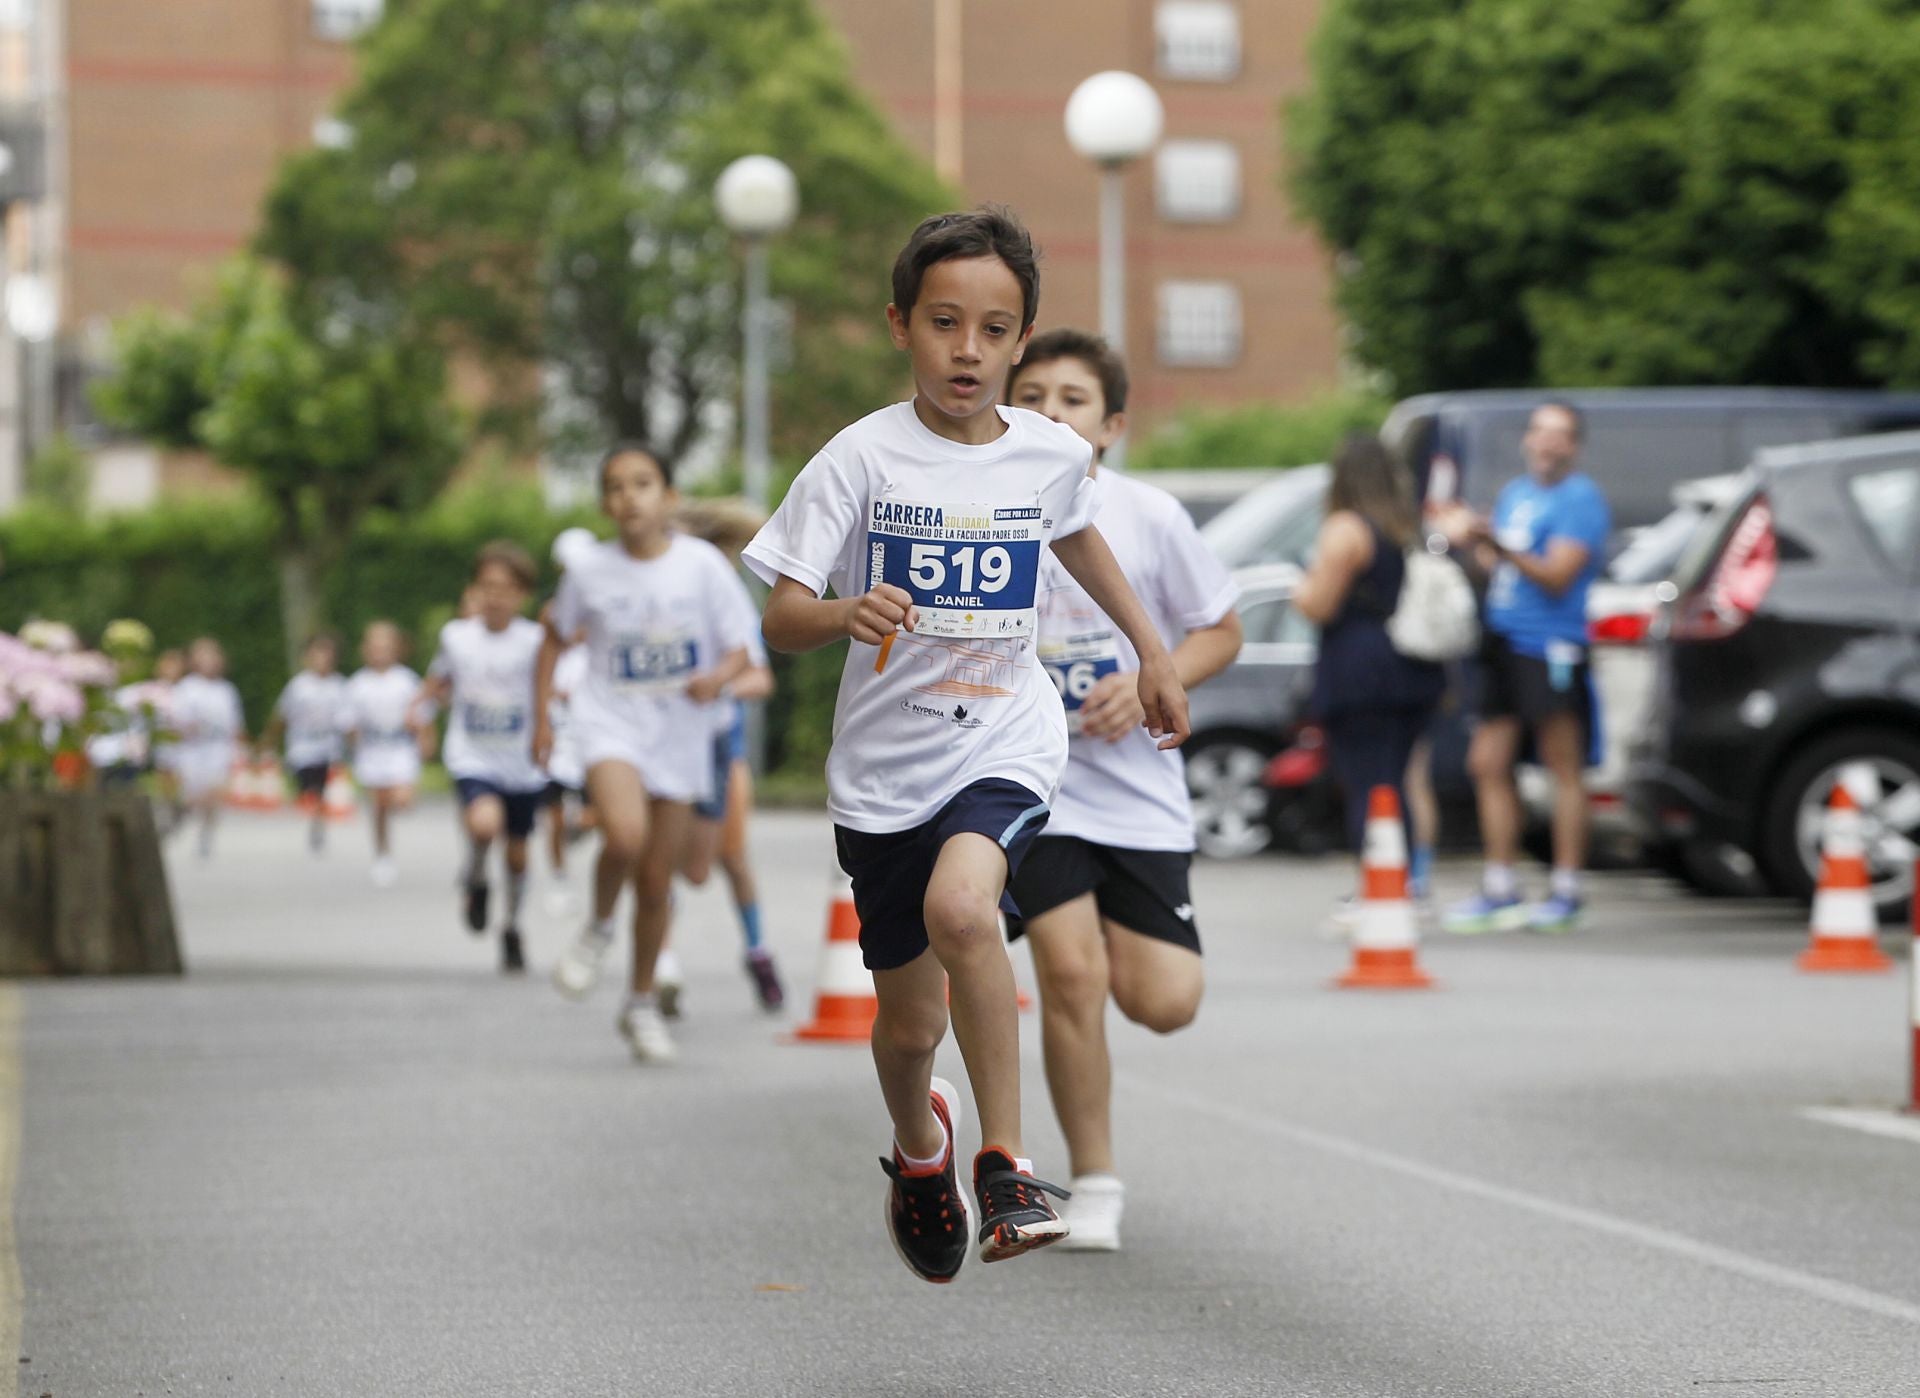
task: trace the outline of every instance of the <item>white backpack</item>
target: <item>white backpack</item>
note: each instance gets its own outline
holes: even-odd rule
[[[1477,649],[1480,636],[1478,600],[1462,567],[1447,555],[1430,551],[1423,537],[1406,550],[1404,578],[1397,605],[1385,625],[1394,650],[1409,659],[1440,663],[1463,659]]]

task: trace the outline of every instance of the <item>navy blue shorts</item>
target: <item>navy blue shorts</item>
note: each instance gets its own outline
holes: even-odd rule
[[[714,737],[712,747],[713,775],[713,791],[710,799],[694,804],[697,817],[712,821],[724,820],[728,812],[730,777],[733,763],[748,758],[745,713],[737,706],[731,726]]]
[[[510,839],[525,840],[534,829],[538,813],[546,799],[545,787],[523,792],[510,792],[487,780],[472,778],[458,778],[455,783],[459,802],[463,809],[482,797],[497,797],[504,806],[506,833]]]
[[[873,972],[906,966],[929,948],[924,909],[927,889],[940,854],[948,840],[963,833],[981,834],[999,844],[1007,856],[1009,884],[1048,818],[1048,804],[1016,781],[989,778],[966,786],[929,820],[909,830],[879,834],[866,833],[835,825],[838,861],[852,881],[853,898],[861,925],[860,940],[864,964]],[[1010,896],[1003,892],[1001,906],[1011,917],[1018,914]]]

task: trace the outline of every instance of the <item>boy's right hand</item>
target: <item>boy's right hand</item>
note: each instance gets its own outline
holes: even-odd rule
[[[554,746],[554,737],[550,719],[544,715],[536,716],[532,737],[532,756],[535,764],[544,770],[548,766]]]
[[[909,594],[896,586],[882,583],[854,601],[848,613],[847,629],[850,638],[876,647],[902,627],[911,633],[917,622],[917,611]]]

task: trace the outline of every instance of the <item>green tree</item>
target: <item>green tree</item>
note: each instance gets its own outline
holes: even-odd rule
[[[633,435],[682,451],[734,391],[738,256],[712,205],[712,181],[730,159],[752,151],[778,155],[796,171],[803,205],[799,224],[773,246],[773,289],[793,304],[795,360],[806,368],[776,384],[777,449],[805,450],[891,394],[900,371],[882,333],[890,260],[911,223],[951,198],[850,83],[843,51],[806,0],[396,0],[362,44],[359,79],[338,110],[353,136],[341,149],[313,151],[288,163],[270,197],[261,246],[313,284],[401,298],[456,346],[494,368],[495,427],[529,428],[544,393],[548,427],[571,424],[588,440]]]
[[[1341,256],[1340,301],[1358,333],[1358,352],[1404,390],[1513,384],[1751,382],[1836,386],[1920,383],[1920,142],[1920,6],[1908,0],[1501,0],[1339,0],[1316,41],[1316,90],[1292,114],[1297,196]]]
[[[272,510],[280,572],[282,621],[289,654],[323,621],[323,588],[364,517],[374,508],[420,509],[438,493],[462,455],[463,434],[448,400],[444,362],[438,349],[391,314],[375,314],[365,305],[312,318],[318,302],[295,294],[276,269],[245,259],[226,269],[211,296],[188,317],[151,312],[132,317],[120,327],[115,371],[95,389],[96,407],[110,424],[162,445],[201,450],[246,476]]]

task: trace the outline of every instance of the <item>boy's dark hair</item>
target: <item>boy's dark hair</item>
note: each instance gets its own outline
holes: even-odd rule
[[[337,657],[341,647],[339,636],[333,631],[324,629],[309,635],[302,652],[311,650],[317,646],[324,646],[330,649]]]
[[[493,540],[482,546],[475,558],[473,577],[476,581],[481,572],[491,565],[504,568],[525,591],[532,592],[538,580],[538,568],[529,552],[518,544],[508,540]]]
[[[671,488],[674,484],[674,467],[669,457],[646,442],[636,439],[623,439],[610,446],[602,458],[597,473],[600,491],[604,494],[608,469],[614,461],[625,455],[636,454],[644,456],[655,463],[661,474],[665,485]]]
[[[1059,328],[1032,337],[1009,377],[1009,402],[1013,386],[1026,369],[1064,358],[1078,359],[1093,369],[1101,385],[1106,416],[1111,416],[1125,411],[1129,390],[1129,379],[1124,360],[1097,334],[1070,328]]]
[[[1551,409],[1565,414],[1572,426],[1575,442],[1584,442],[1586,434],[1586,423],[1584,413],[1572,403],[1562,399],[1550,398],[1537,405],[1535,411],[1542,409]]]
[[[927,270],[942,261],[991,256],[1000,258],[1021,285],[1023,299],[1021,332],[1025,332],[1035,322],[1039,300],[1038,256],[1028,231],[1005,206],[989,205],[973,211],[949,213],[928,218],[917,227],[897,257],[892,274],[892,301],[904,321],[910,317]]]

